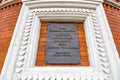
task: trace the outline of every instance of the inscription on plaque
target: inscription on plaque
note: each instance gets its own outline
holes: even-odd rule
[[[46,56],[45,63],[50,64],[79,64],[80,62],[80,55],[78,40],[78,36],[76,26],[75,24],[52,24],[52,23],[48,25],[48,30],[47,41],[46,52]]]

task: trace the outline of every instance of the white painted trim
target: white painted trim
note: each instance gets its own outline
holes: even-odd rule
[[[38,37],[35,36],[39,35],[39,31],[40,27],[38,22],[41,22],[36,20],[40,19],[42,22],[43,20],[48,21],[56,21],[54,22],[59,21],[66,22],[67,20],[67,22],[71,21],[74,22],[78,22],[78,20],[83,21],[83,20],[84,19],[79,16],[83,16],[82,15],[78,14],[80,15],[76,14],[76,16],[70,16],[71,15],[75,14],[74,13],[70,14],[67,13],[66,15],[64,12],[64,16],[61,14],[54,14],[54,16],[49,14],[41,13],[44,15],[39,14],[41,15],[37,15],[38,17],[35,16],[34,20],[32,21],[34,21],[33,24],[33,28],[37,28],[36,29],[32,29],[32,31],[30,31],[34,33],[31,33],[33,36],[31,38],[32,41],[28,42],[32,44],[29,45],[31,45],[29,50],[31,50],[27,53],[32,54],[34,55],[27,55],[32,57],[27,57],[27,60],[30,62],[26,63],[29,67],[35,66],[35,64],[31,62],[35,62],[36,58],[35,60],[35,57],[32,56],[36,55],[37,50],[36,47],[38,44],[37,45],[36,42],[39,43],[38,42]],[[92,56],[93,57],[93,56],[93,52],[95,56],[96,54],[95,48],[94,41],[95,43],[93,35],[93,31],[90,31],[93,25],[89,24],[91,20],[90,19],[88,15],[84,14],[84,16],[82,17],[84,17],[85,23],[85,28],[86,36],[89,36],[89,39],[86,40],[89,45],[88,44],[88,49],[90,49],[89,55],[91,55],[91,56],[90,58],[90,64],[93,66],[95,66],[95,64],[97,65],[98,62],[95,63],[95,60],[93,59],[95,58],[91,58]],[[78,18],[76,21],[76,17]],[[45,18],[40,18],[43,17]],[[91,47],[92,44],[92,49]],[[60,19],[59,17],[60,15]],[[35,27],[34,25],[35,23]],[[37,41],[34,41],[36,40],[37,40]],[[93,47],[94,45],[94,49]],[[49,16],[46,16],[47,15]],[[85,18],[86,17],[88,18]],[[97,57],[96,58],[97,60]]]
[[[34,21],[32,27],[33,25],[31,33],[31,37],[32,37],[29,42],[30,43],[28,49],[28,53],[29,53],[27,57],[27,60],[26,67],[33,67],[35,65],[37,53],[38,43],[39,39],[40,29],[41,28],[40,25],[41,24],[40,21],[36,15],[33,20]]]
[[[101,29],[103,34],[105,45],[107,52],[107,53],[111,67],[111,70],[113,74],[115,80],[118,80],[116,79],[120,80],[120,77],[118,77],[120,74],[120,66],[119,62],[120,64],[119,59],[118,53],[113,39],[113,38],[110,28],[105,15],[104,9],[102,5],[99,5],[102,7],[97,7],[100,9],[96,9],[100,12],[104,12],[102,13],[98,13],[98,16],[100,21]],[[107,24],[102,24],[102,23],[106,23]],[[103,17],[100,17],[101,16]],[[103,18],[105,19],[102,19]]]
[[[7,56],[5,62],[3,69],[2,76],[3,80],[34,80],[41,79],[45,80],[58,79],[70,79],[79,80],[77,79],[86,80],[90,80],[88,79],[95,80],[119,80],[120,76],[116,76],[120,73],[117,69],[120,69],[118,61],[118,58],[117,51],[114,44],[113,39],[111,36],[111,34],[108,23],[103,10],[102,3],[91,1],[87,1],[83,0],[79,1],[78,0],[66,1],[52,1],[48,0],[48,1],[41,0],[39,1],[34,1],[24,2],[23,5],[14,33]],[[40,21],[43,21],[41,20],[56,21],[71,21],[78,22],[78,20],[83,21],[84,19],[84,27],[86,38],[88,49],[90,65],[89,67],[60,67],[62,66],[54,67],[36,67],[35,64],[35,58],[37,51],[38,41],[39,37]],[[13,64],[12,66],[10,65]]]

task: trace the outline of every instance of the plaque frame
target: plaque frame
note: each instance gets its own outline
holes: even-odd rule
[[[72,1],[64,0],[59,1],[57,0],[41,0],[31,1],[27,2],[27,1],[23,2],[23,5],[21,11],[11,42],[7,55],[4,66],[2,70],[2,73],[0,78],[3,80],[36,80],[40,79],[45,80],[64,80],[68,79],[81,80],[79,79],[86,80],[92,79],[95,80],[120,80],[119,72],[120,66],[116,48],[110,30],[103,8],[102,4],[102,0],[70,0]],[[36,67],[35,64],[37,49],[40,30],[40,25],[39,27],[41,21],[61,21],[65,22],[65,21],[69,22],[74,21],[72,22],[84,21],[84,27],[85,31],[89,57],[90,65],[89,67],[59,67]]]

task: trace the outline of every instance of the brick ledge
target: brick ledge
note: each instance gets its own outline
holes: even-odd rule
[[[15,0],[17,1],[12,1],[8,3],[0,5],[0,10],[3,10],[8,8],[9,7],[17,5],[22,4],[21,0]]]
[[[114,3],[110,1],[104,1],[103,5],[110,6],[112,8],[113,7],[115,9],[120,10],[120,5],[119,5],[114,2]]]

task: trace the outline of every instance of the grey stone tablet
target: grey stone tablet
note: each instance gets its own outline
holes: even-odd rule
[[[48,25],[47,43],[46,48],[46,56],[45,63],[48,64],[79,64],[80,62],[80,53],[78,39],[77,29],[75,24],[52,24],[52,23]]]

